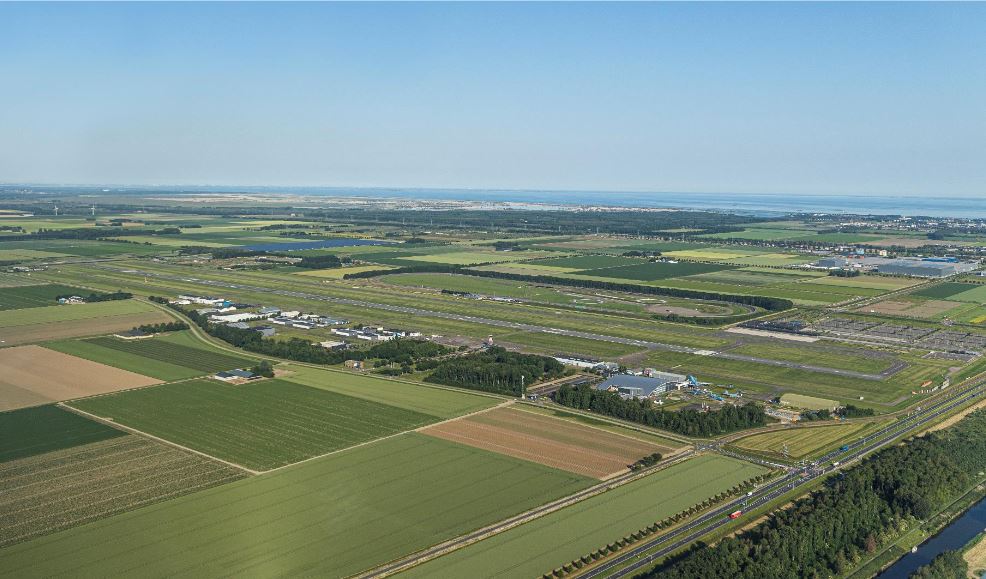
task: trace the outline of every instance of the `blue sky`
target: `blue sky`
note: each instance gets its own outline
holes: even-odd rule
[[[0,4],[0,182],[365,186],[986,196],[986,4],[676,4],[411,4],[164,4]]]

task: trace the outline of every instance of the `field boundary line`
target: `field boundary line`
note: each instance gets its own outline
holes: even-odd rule
[[[205,453],[153,435],[82,410],[61,402],[56,405],[65,409],[85,417],[130,433],[142,436],[165,444],[203,457],[235,468],[253,475],[259,475],[263,471],[257,471],[246,467]]]
[[[523,524],[550,514],[598,495],[681,463],[699,455],[693,451],[688,451],[652,468],[624,474],[621,478],[607,480],[577,492],[570,496],[561,498],[464,535],[443,542],[426,549],[351,576],[357,579],[384,578],[447,554]]]
[[[306,458],[302,460],[263,471],[259,471],[255,474],[267,474],[308,462],[319,459],[350,450],[407,434],[418,432],[431,427],[465,418],[474,415],[483,413],[512,404],[513,400],[507,400],[496,406],[483,409],[467,414],[443,420],[439,422],[432,423],[415,428],[394,433],[386,436],[365,441],[357,444],[318,455]]]

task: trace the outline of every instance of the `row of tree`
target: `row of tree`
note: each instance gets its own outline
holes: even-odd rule
[[[843,575],[880,547],[891,543],[921,520],[926,519],[968,490],[978,473],[986,468],[986,412],[978,411],[951,427],[884,449],[827,481],[821,489],[797,501],[789,508],[775,512],[764,522],[741,534],[724,539],[712,547],[700,544],[643,576],[647,578],[682,579],[700,577],[728,577],[740,579],[785,578],[817,578]]]
[[[582,384],[575,387],[563,384],[555,394],[555,402],[573,408],[588,410],[617,418],[690,436],[709,437],[749,428],[765,426],[767,418],[763,408],[752,403],[741,406],[727,405],[716,411],[701,412],[696,410],[665,411],[648,399],[624,398],[617,393],[597,389],[588,384]]]
[[[118,291],[106,293],[102,292],[93,292],[85,296],[77,296],[89,303],[109,301],[124,300],[129,299],[133,297],[132,293],[122,291]],[[56,301],[62,299],[67,299],[76,295],[77,294],[65,294],[56,296]]]
[[[134,329],[150,334],[154,334],[168,332],[187,330],[189,327],[186,323],[179,321],[171,322],[153,324],[147,324],[138,326]]]
[[[520,396],[524,394],[524,387],[543,379],[551,379],[563,376],[566,368],[555,359],[549,357],[511,352],[501,347],[492,347],[483,351],[440,361],[426,381],[484,391]]]

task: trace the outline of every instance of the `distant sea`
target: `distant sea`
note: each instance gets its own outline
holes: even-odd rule
[[[763,216],[773,216],[791,213],[814,213],[986,218],[986,196],[961,198],[933,196],[821,195],[662,192],[646,193],[592,191],[487,190],[471,189],[433,189],[302,187],[212,186],[165,186],[155,187],[127,186],[107,186],[117,193],[156,191],[178,193],[229,192],[323,196],[346,196],[376,198],[397,198],[431,200],[455,200],[524,203],[556,205],[597,205],[623,207],[699,209]]]

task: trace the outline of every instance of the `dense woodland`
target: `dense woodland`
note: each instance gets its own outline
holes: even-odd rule
[[[472,389],[521,396],[523,392],[523,385],[529,386],[542,379],[551,379],[563,376],[566,368],[555,359],[549,357],[511,352],[501,347],[491,347],[484,351],[448,359],[437,365],[434,371],[426,380],[432,382]]]
[[[691,579],[696,577],[765,578],[821,578],[841,575],[916,524],[932,515],[968,490],[975,480],[976,473],[986,469],[986,411],[977,411],[952,427],[909,440],[903,444],[886,448],[827,481],[821,489],[795,502],[791,508],[776,511],[764,522],[738,536],[726,538],[712,547],[699,543],[683,554],[644,576],[649,579]],[[930,569],[923,577],[950,577]]]
[[[599,390],[586,383],[575,387],[564,385],[555,393],[555,401],[565,406],[586,410],[690,436],[707,437],[719,435],[738,430],[766,425],[766,415],[762,407],[752,403],[742,406],[727,405],[718,411],[701,412],[694,410],[668,411],[662,409],[648,399],[625,399],[617,393]]]

